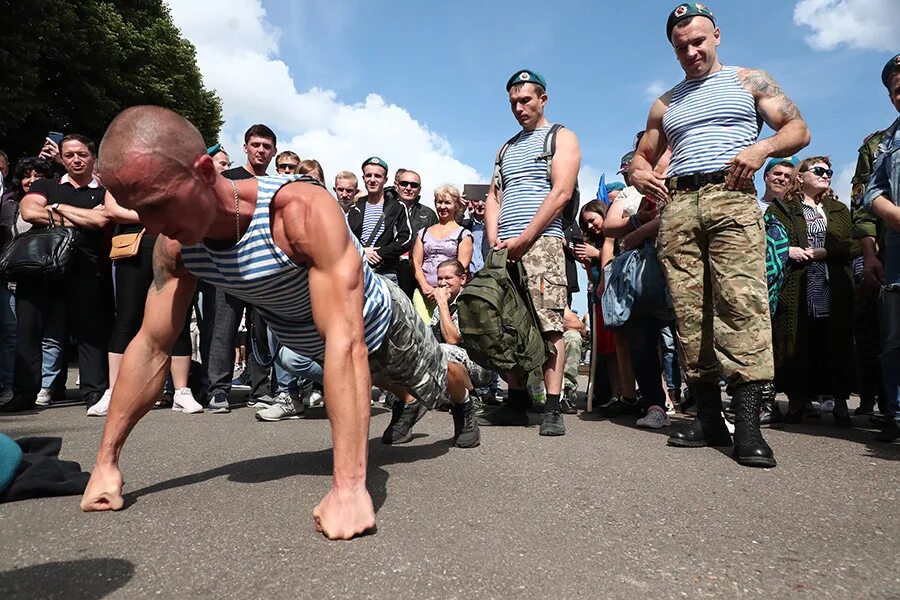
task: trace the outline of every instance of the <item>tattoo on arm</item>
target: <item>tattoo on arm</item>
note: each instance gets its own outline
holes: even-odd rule
[[[794,102],[787,97],[781,88],[773,78],[765,71],[753,69],[747,69],[743,74],[742,80],[746,88],[757,98],[771,98],[777,101],[778,109],[779,113],[787,120],[797,119],[801,118],[800,111]]]
[[[154,245],[152,265],[154,289],[157,293],[161,291],[165,285],[176,273],[183,265],[180,254],[175,255],[170,251],[169,244],[169,240],[159,235]]]

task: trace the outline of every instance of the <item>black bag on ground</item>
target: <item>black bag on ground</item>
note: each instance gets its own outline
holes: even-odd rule
[[[10,281],[16,281],[22,278],[39,277],[60,277],[66,273],[71,263],[78,236],[78,230],[63,225],[64,220],[60,215],[60,224],[55,223],[52,211],[48,209],[50,226],[45,228],[34,228],[16,237],[0,257],[0,278]]]
[[[510,267],[514,273],[507,269],[507,250],[491,250],[483,267],[462,290],[456,302],[462,346],[474,362],[485,368],[502,373],[512,372],[521,378],[544,364],[547,354],[547,348],[538,328],[536,312],[524,285],[524,272],[520,262]]]

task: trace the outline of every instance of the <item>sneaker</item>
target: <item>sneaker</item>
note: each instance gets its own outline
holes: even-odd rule
[[[477,447],[480,443],[480,430],[476,418],[476,405],[471,396],[467,401],[461,404],[452,406],[450,410],[453,418],[454,426],[454,442],[457,447],[462,448],[468,448]]]
[[[249,382],[244,379],[242,374],[241,376],[237,377],[232,380],[231,385],[232,389],[241,390],[249,390],[250,388]]]
[[[106,389],[98,401],[87,409],[87,416],[105,416],[107,415],[111,398],[111,390]]]
[[[567,414],[572,415],[577,414],[577,410],[575,406],[576,394],[578,393],[573,389],[565,390],[560,400],[560,412],[563,414]]]
[[[246,406],[250,408],[264,409],[269,407],[273,404],[275,400],[267,394],[259,397],[248,397],[246,401]]]
[[[835,402],[833,398],[827,397],[828,398],[823,398],[820,404],[820,409],[821,413],[834,413]]]
[[[803,416],[807,418],[821,418],[821,406],[818,402],[814,402],[810,400],[805,400],[803,406]]]
[[[390,445],[407,443],[412,440],[412,429],[415,424],[424,417],[427,409],[421,401],[417,400],[411,403],[405,403],[401,401],[396,401],[392,408],[392,418],[382,437],[382,443]]]
[[[203,412],[203,408],[194,398],[190,388],[183,388],[175,391],[173,398],[173,403],[172,410],[176,412],[180,412],[188,414],[198,414]]]
[[[318,390],[314,389],[309,392],[304,399],[304,403],[307,408],[319,408],[324,407],[324,395]]]
[[[287,392],[281,392],[275,398],[271,406],[259,410],[255,415],[256,420],[273,422],[283,420],[287,420],[300,419],[304,412],[304,403],[294,396]]]
[[[665,411],[661,408],[654,405],[649,408],[646,416],[637,420],[636,422],[636,426],[641,427],[647,427],[657,429],[670,426],[671,422]]]
[[[218,393],[211,398],[208,404],[208,412],[212,414],[226,414],[231,412],[227,395],[223,393]]]
[[[566,431],[562,415],[559,411],[552,411],[550,412],[544,413],[543,420],[540,426],[539,435],[544,436],[560,436],[565,435]]]
[[[166,390],[161,393],[159,400],[156,401],[153,408],[172,408],[174,401],[174,392]]]
[[[0,395],[0,406],[4,405],[8,403],[12,400],[14,394],[11,388],[6,388]],[[43,406],[49,405],[48,401],[48,404]]]
[[[49,407],[52,403],[52,390],[44,388],[38,392],[36,402],[36,406]]]
[[[638,416],[642,413],[637,400],[631,400],[623,397],[605,405],[598,405],[595,409],[595,413],[601,416],[609,418],[628,416]]]
[[[525,409],[514,409],[507,403],[492,412],[486,412],[478,418],[478,424],[482,426],[529,426],[529,420],[528,415]]]

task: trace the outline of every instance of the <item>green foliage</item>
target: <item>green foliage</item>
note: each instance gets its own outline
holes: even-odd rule
[[[49,130],[84,134],[99,142],[109,122],[121,109],[138,104],[155,104],[173,109],[191,121],[210,144],[216,141],[222,124],[221,101],[214,92],[204,88],[192,44],[183,38],[172,22],[168,8],[159,0],[28,0],[0,0],[4,24],[0,38],[0,146],[12,159],[37,154]]]

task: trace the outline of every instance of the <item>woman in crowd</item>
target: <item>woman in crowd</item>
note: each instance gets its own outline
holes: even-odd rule
[[[324,185],[325,181],[324,172],[320,163],[315,159],[305,159],[300,162],[296,171],[297,174],[310,176],[317,180]]]
[[[115,318],[110,339],[108,356],[109,368],[109,386],[98,403],[88,409],[87,416],[104,416],[108,413],[109,403],[126,347],[136,335],[142,324],[146,299],[153,280],[152,262],[154,245],[157,238],[143,233],[144,229],[136,212],[120,206],[110,194],[106,194],[104,205],[108,215],[116,224],[113,247],[118,236],[140,235],[134,255],[114,260],[115,300]],[[204,409],[194,398],[188,384],[191,361],[190,316],[185,321],[185,325],[172,350],[171,375],[175,390],[172,399],[172,410],[185,413],[201,413]],[[163,405],[162,399],[157,405]]]
[[[457,222],[457,218],[465,209],[459,190],[454,185],[446,184],[435,189],[434,194],[438,223],[419,231],[412,250],[412,264],[415,277],[419,287],[414,293],[413,300],[417,312],[425,322],[430,322],[432,314],[436,306],[434,298],[434,289],[437,285],[437,268],[444,260],[457,259],[467,271],[472,257],[473,249],[472,233]]]
[[[581,261],[587,271],[589,284],[588,299],[589,310],[593,316],[592,323],[592,336],[591,361],[595,360],[605,362],[608,379],[596,373],[593,394],[593,405],[596,410],[601,410],[612,405],[616,398],[626,395],[633,399],[635,394],[633,376],[622,377],[622,365],[631,370],[626,354],[618,352],[616,340],[614,332],[604,327],[601,306],[601,300],[604,288],[603,267],[612,260],[614,239],[604,237],[603,226],[608,206],[599,200],[591,200],[581,209],[579,220],[584,237],[585,243],[575,245],[574,252],[576,258]],[[624,365],[619,360],[624,359]]]
[[[775,382],[777,390],[789,396],[789,410],[785,420],[790,423],[798,423],[802,420],[804,403],[818,395],[834,397],[833,415],[836,425],[852,426],[847,406],[853,379],[852,305],[853,299],[851,260],[860,253],[858,242],[853,238],[850,214],[846,206],[838,200],[830,186],[833,173],[829,157],[817,156],[803,160],[785,192],[783,200],[772,201],[767,213],[784,225],[790,241],[788,271],[773,320],[773,345],[776,368]]]

